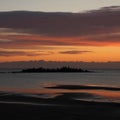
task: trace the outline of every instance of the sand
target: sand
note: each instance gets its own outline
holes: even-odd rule
[[[33,97],[25,95],[17,94],[7,94],[3,92],[1,92],[0,97],[0,114],[1,120],[6,120],[10,119],[11,120],[120,120],[120,104],[118,103],[109,103],[93,102],[81,101],[70,99],[76,94],[72,93],[64,93],[63,95],[55,97],[56,98],[47,98],[49,99]]]

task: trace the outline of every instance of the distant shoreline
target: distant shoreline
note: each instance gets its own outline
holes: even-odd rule
[[[68,67],[54,68],[45,68],[39,67],[41,68],[33,68],[27,69],[23,69],[20,71],[16,71],[11,73],[78,73],[87,72],[91,72],[93,71],[84,70],[80,68],[72,68]]]

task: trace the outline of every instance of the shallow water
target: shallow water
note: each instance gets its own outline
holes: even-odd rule
[[[6,91],[20,93],[43,94],[45,94],[40,97],[46,96],[49,97],[55,97],[61,93],[88,93],[94,96],[84,97],[79,98],[79,96],[78,96],[72,99],[74,99],[92,101],[98,101],[103,102],[101,101],[112,102],[119,102],[120,104],[120,91],[106,90],[83,90],[82,89],[78,90],[52,89],[45,88],[43,87],[47,87],[59,85],[79,85],[98,86],[112,87],[116,87],[120,88],[120,71],[98,71],[95,73],[6,73],[4,74],[0,73],[0,91]]]

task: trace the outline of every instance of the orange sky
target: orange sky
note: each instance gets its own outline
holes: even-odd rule
[[[17,35],[14,33],[10,34],[10,33],[7,35],[1,35],[0,38],[1,42],[0,49],[0,62],[15,61],[22,61],[37,60],[56,61],[85,61],[89,62],[94,61],[100,62],[115,61],[120,61],[120,42],[104,42],[84,40],[81,39],[83,38],[87,38],[88,40],[87,36],[82,37],[64,37],[66,38],[40,36],[38,35]],[[51,40],[54,42],[47,42]],[[38,41],[42,39],[44,40],[42,41]],[[76,42],[80,39],[82,40],[80,41]],[[57,45],[56,44],[55,42],[57,42]],[[4,41],[4,42],[2,41],[3,39]],[[58,45],[59,42],[60,45]]]
[[[38,48],[36,49],[9,49],[5,51],[23,51],[27,53],[25,55],[22,54],[19,55],[19,53],[15,55],[9,55],[11,56],[5,55],[7,56],[1,56],[0,59],[1,62],[8,61],[21,61],[36,60],[40,60],[55,61],[96,61],[100,62],[111,61],[120,61],[120,54],[119,56],[120,51],[120,47],[118,46],[108,46],[98,47],[84,46],[86,47],[80,46],[45,46],[45,49],[43,46],[42,50]],[[78,51],[78,52],[78,53],[77,53],[69,54],[70,51]],[[28,52],[35,54],[36,55],[26,55]],[[59,52],[64,52],[62,51],[68,51],[68,53],[61,53]],[[85,50],[89,52],[84,52]],[[81,51],[84,53],[81,52],[79,53],[80,50]],[[40,52],[41,51],[43,52]]]
[[[109,7],[107,8],[102,8],[98,10],[80,13],[48,13],[44,12],[40,13],[34,12],[6,12],[0,13],[0,27],[0,62],[15,61],[43,60],[50,61],[82,61],[89,62],[93,61],[97,62],[120,61],[120,16],[117,15],[120,14],[120,7]]]

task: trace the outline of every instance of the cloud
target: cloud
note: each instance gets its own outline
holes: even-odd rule
[[[30,51],[10,51],[4,50],[0,50],[0,56],[5,57],[18,56],[36,56],[47,55],[54,54],[51,52],[44,52],[40,51],[42,52]]]
[[[79,54],[91,52],[93,51],[79,51],[73,50],[71,51],[62,51],[58,53],[63,54]]]
[[[111,12],[115,11],[115,12],[120,10],[120,6],[110,6],[108,7],[102,7],[101,9],[97,10],[93,10],[90,12],[110,12],[113,11]]]
[[[0,39],[0,43],[2,43],[7,42],[7,43],[12,41],[8,39]]]
[[[113,6],[109,7],[105,7],[98,10],[94,10],[81,13],[63,13],[55,12],[57,13],[38,12],[24,11],[4,12],[0,12],[0,47],[16,46],[20,48],[21,47],[44,45],[79,45],[83,46],[87,45],[91,46],[110,45],[108,44],[112,45],[113,43],[120,44],[120,13],[120,6]]]

